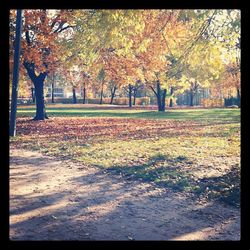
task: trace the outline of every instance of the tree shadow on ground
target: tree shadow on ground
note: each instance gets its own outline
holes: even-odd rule
[[[195,179],[186,171],[182,171],[181,165],[185,164],[189,165],[194,163],[184,156],[179,156],[175,158],[168,158],[167,156],[159,154],[149,159],[147,163],[140,165],[126,166],[128,165],[119,165],[108,168],[108,171],[112,174],[120,174],[127,179],[131,179],[154,183],[154,185],[167,188],[171,188],[172,191],[187,191],[192,194],[194,198],[202,197],[203,198],[218,200],[228,205],[240,207],[240,168],[238,164],[232,166],[231,170],[220,176]]]
[[[199,182],[199,187],[193,192],[197,195],[201,195],[206,197],[210,199],[216,199],[226,204],[236,207],[240,207],[240,169],[238,165],[236,164],[226,173],[220,176],[216,177],[202,178]]]
[[[178,157],[170,160],[166,156],[158,155],[142,166],[118,167],[114,166],[111,170],[101,169],[92,173],[87,172],[77,177],[70,177],[60,190],[52,190],[38,194],[31,193],[23,195],[10,195],[10,211],[11,221],[10,225],[11,239],[16,240],[127,240],[131,239],[138,240],[170,240],[210,228],[217,228],[213,233],[207,235],[204,239],[225,239],[239,239],[240,229],[238,220],[234,220],[235,214],[239,219],[238,212],[213,200],[201,205],[195,205],[195,201],[175,187],[166,189],[159,193],[157,185],[162,187],[162,183],[150,184],[143,184],[147,181],[138,176],[133,176],[135,171],[141,173],[148,171],[150,177],[149,182],[156,180],[162,173],[162,167],[158,167],[158,175],[150,166],[156,163],[162,163],[167,160],[172,164],[174,168],[167,174],[175,176],[174,171],[178,170],[178,163],[189,161],[184,157]],[[40,170],[36,164],[26,169],[27,173],[33,169],[35,173]],[[218,224],[227,222],[227,227],[219,230]],[[18,216],[18,221],[12,222],[13,216]],[[69,184],[76,188],[68,189]],[[172,178],[169,182],[163,185],[173,183]],[[51,179],[44,179],[46,183]],[[123,177],[119,174],[123,171]],[[126,177],[131,177],[128,181]]]
[[[134,165],[130,166],[124,165],[118,165],[108,168],[108,171],[112,174],[120,174],[127,179],[138,179],[142,181],[150,182],[162,187],[172,188],[175,191],[183,191],[188,188],[190,184],[189,176],[184,173],[180,171],[180,167],[179,164],[190,164],[191,162],[184,156],[179,156],[175,158],[171,157],[171,158],[161,154],[157,154],[156,156],[149,158],[148,162],[140,165]]]

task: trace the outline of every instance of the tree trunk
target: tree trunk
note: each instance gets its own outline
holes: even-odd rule
[[[169,107],[173,107],[173,101],[171,97],[170,100]]]
[[[83,92],[83,104],[87,103],[86,102],[86,89],[84,85]]]
[[[76,104],[77,102],[76,94],[74,86],[72,89],[73,97],[73,103]]]
[[[112,92],[111,97],[110,104],[113,104],[114,94]]]
[[[35,89],[36,107],[36,116],[32,119],[37,120],[41,120],[48,119],[48,116],[46,115],[44,99],[44,83],[45,79],[47,76],[47,72],[40,73],[38,77],[35,73],[35,67],[34,63],[30,63],[26,61],[25,60],[23,64],[26,69],[29,76],[34,85]]]
[[[129,108],[133,107],[132,106],[132,86],[133,85],[129,84]]]
[[[133,96],[133,104],[135,107],[136,101],[136,99],[137,91],[134,87]]]
[[[173,92],[173,87],[171,87],[170,90],[170,96],[171,94],[170,100],[169,107],[173,107],[173,104],[172,95],[174,91]]]
[[[158,81],[157,79],[156,86],[156,92],[152,86],[151,88],[156,96],[157,100],[158,111],[162,111],[165,112],[165,105],[167,90],[165,89],[161,90],[160,83],[159,79]]]
[[[37,120],[41,120],[48,119],[47,115],[46,115],[44,99],[44,80],[39,78],[34,81],[35,90],[36,106],[36,116],[32,119]]]
[[[111,97],[110,104],[113,104],[113,100],[115,96],[115,93],[117,89],[117,87],[113,87],[115,88],[111,89]]]
[[[190,106],[194,106],[193,100],[194,98],[194,93],[192,89],[190,92]]]
[[[100,104],[104,103],[103,102],[103,90],[104,82],[102,82],[101,91]]]
[[[51,96],[52,100],[51,98],[52,103],[54,103],[54,74],[53,76],[51,88]]]
[[[240,90],[241,89],[237,88],[237,93],[238,107],[242,106],[241,105],[241,99]]]
[[[240,89],[237,88],[237,99],[240,99],[241,97],[240,93]]]
[[[165,107],[166,93],[166,89],[163,89],[162,97],[161,106],[161,110],[159,110],[165,112]]]
[[[160,97],[161,93],[160,95],[161,90],[160,87],[160,83],[158,80],[157,82],[156,95],[157,99],[158,111],[161,111],[161,99]]]

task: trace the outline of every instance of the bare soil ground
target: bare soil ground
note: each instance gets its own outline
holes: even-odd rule
[[[44,156],[37,152],[11,148],[10,155],[10,240],[17,240],[240,240],[240,210],[217,202],[193,199],[183,192],[173,192],[169,189],[156,187],[152,184],[136,181],[126,180],[121,176],[108,174],[105,170],[74,163],[68,160],[60,161],[52,157]]]

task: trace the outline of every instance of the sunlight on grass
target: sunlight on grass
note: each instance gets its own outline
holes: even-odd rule
[[[240,120],[240,110],[236,109],[196,109],[168,110],[165,112],[151,111],[145,110],[115,109],[109,109],[105,110],[86,108],[77,108],[61,107],[59,108],[49,107],[46,109],[49,116],[53,117],[57,117],[63,116],[70,117],[74,116],[81,117],[109,117],[134,118],[157,119],[167,119],[190,120],[204,120],[204,121],[213,119],[222,121],[225,120],[239,122]],[[17,109],[17,113],[19,117],[35,116],[35,107],[23,107]]]

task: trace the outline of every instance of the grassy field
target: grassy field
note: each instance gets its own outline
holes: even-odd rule
[[[157,119],[167,119],[190,120],[212,120],[210,119],[233,121],[240,121],[239,110],[237,109],[224,109],[220,108],[212,109],[186,109],[174,110],[176,109],[167,110],[167,112],[159,112],[146,110],[128,109],[112,108],[108,105],[106,110],[104,105],[103,110],[95,106],[91,107],[84,107],[84,105],[69,105],[51,104],[47,106],[46,110],[49,116],[54,117],[107,117],[134,118]],[[31,106],[20,106],[17,111],[19,117],[29,117],[35,115],[35,106],[33,105]]]
[[[204,197],[210,199],[218,199],[231,205],[239,206],[240,202],[240,109],[193,109],[171,110],[164,113],[151,110],[124,109],[87,107],[70,105],[51,105],[47,107],[47,113],[52,118],[44,121],[30,121],[35,112],[34,107],[26,106],[18,107],[17,134],[16,138],[11,139],[11,146],[35,150],[64,159],[69,159],[100,168],[115,174],[119,174],[126,178],[149,182],[177,191],[189,192],[195,197]]]

